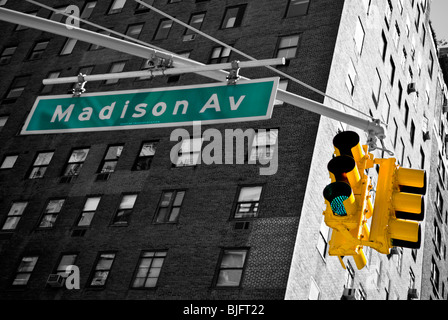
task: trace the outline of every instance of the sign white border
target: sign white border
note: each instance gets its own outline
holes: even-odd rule
[[[108,131],[158,128],[167,127],[173,127],[192,126],[194,122],[200,121],[202,125],[232,123],[241,122],[266,120],[271,118],[279,82],[279,77],[274,77],[251,80],[240,80],[235,85],[250,83],[256,83],[273,81],[273,87],[271,93],[268,107],[265,115],[249,117],[225,119],[188,121],[184,122],[158,123],[150,124],[132,125],[108,127],[95,127],[83,128],[65,129],[43,130],[36,130],[28,131],[27,128],[40,100],[44,100],[64,98],[71,98],[73,95],[60,95],[38,96],[21,130],[20,135],[32,135],[45,134],[68,133]],[[146,89],[127,90],[89,93],[83,93],[82,97],[98,96],[99,95],[103,96],[120,94],[144,93],[148,92],[171,91],[200,88],[209,88],[221,86],[228,86],[227,82],[214,83],[197,85],[191,85],[171,87],[165,87]]]

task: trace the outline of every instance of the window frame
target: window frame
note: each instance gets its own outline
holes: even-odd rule
[[[95,215],[101,202],[102,196],[103,195],[90,195],[85,198],[85,199],[83,207],[80,214],[79,215],[76,220],[74,228],[79,229],[86,229],[90,228]],[[95,198],[99,198],[98,202],[94,210],[87,210],[86,208],[87,202],[88,204],[89,199],[97,199]],[[85,225],[80,225],[80,223],[86,213],[90,215],[91,215],[89,219],[89,223]]]
[[[0,56],[0,65],[5,65],[10,63],[16,51],[17,51],[18,45],[13,45],[9,46],[6,46],[4,47]],[[11,51],[13,52],[7,53],[4,52],[8,50]]]
[[[60,275],[65,278],[66,277],[68,276],[66,269],[60,269],[64,266],[66,267],[70,265],[61,265],[63,257],[68,256],[75,256],[72,265],[76,265],[76,260],[78,259],[79,253],[80,252],[64,252],[60,254],[57,262],[53,269],[52,274],[56,274]]]
[[[79,176],[81,170],[87,158],[90,151],[90,147],[78,147],[72,149],[68,158],[65,163],[63,170],[62,169],[61,177],[75,177]],[[87,150],[87,153],[83,161],[76,161],[70,162],[70,159],[75,151],[79,151],[82,150]],[[66,173],[67,169],[70,165],[80,165],[78,170],[76,168],[77,173],[68,175]]]
[[[118,164],[118,162],[123,152],[124,146],[126,144],[122,143],[124,144],[118,144],[108,145],[98,168],[97,173],[99,174],[106,173],[104,174],[109,174],[115,172]],[[117,147],[117,153],[121,146],[121,149],[118,156],[109,159],[107,157],[111,148],[113,148]],[[107,168],[106,163],[115,163],[115,164],[111,170],[105,169]]]
[[[17,229],[21,219],[24,214],[29,202],[27,201],[13,201],[8,212],[2,222],[2,226],[0,230],[2,232],[13,232]],[[15,218],[18,220],[13,224],[13,228],[4,229],[6,225],[7,221],[11,218]],[[14,207],[15,204],[24,204],[23,208],[22,208],[17,212],[12,211]]]
[[[168,39],[169,35],[174,23],[173,22],[171,19],[165,18],[161,18],[163,19],[160,19],[157,27],[154,33],[152,40],[155,41],[159,41]],[[166,35],[160,31],[163,30],[163,24],[167,23],[169,24],[168,31],[167,30]]]
[[[174,224],[178,223],[181,212],[181,209],[184,202],[187,191],[187,189],[171,189],[169,190],[163,190],[160,197],[154,216],[153,220],[153,224]],[[164,197],[166,193],[172,193],[167,206],[162,206],[162,204]],[[179,205],[174,205],[177,199],[178,194],[183,192],[183,195]],[[173,209],[178,209],[177,216],[175,216],[175,219],[170,219],[173,215]],[[160,212],[162,208],[166,208],[167,211],[165,215],[161,216]],[[160,216],[163,219],[159,219]]]
[[[16,288],[25,288],[27,287],[39,260],[39,255],[29,253],[31,254],[23,255],[22,257],[15,270],[16,270],[13,277],[12,276],[12,281],[10,282],[10,286]],[[20,270],[22,263],[26,258],[37,258],[32,266],[31,270],[24,271],[20,271]],[[25,284],[21,284],[19,285],[14,283],[17,278],[19,274],[29,274]]]
[[[196,167],[202,162],[198,161],[202,156],[202,153],[204,141],[204,137],[191,137],[191,135],[187,141],[187,139],[183,139],[178,150],[177,154],[176,163],[173,163],[173,167],[175,168],[192,167]],[[182,159],[183,155],[191,155],[187,158],[195,160],[194,163],[190,164],[190,162],[186,163],[182,162],[179,163],[179,159]],[[195,145],[194,140],[198,140],[199,139],[201,140],[199,150],[194,149]],[[188,151],[184,152],[182,150],[182,146],[183,148],[185,142],[188,146],[188,142],[191,142],[189,143],[190,145]],[[191,157],[195,154],[199,154],[197,158]]]
[[[110,277],[110,274],[117,255],[117,251],[100,251],[102,252],[98,252],[95,262],[88,279],[87,283],[87,287],[90,288],[96,288],[101,289],[105,288]],[[110,267],[107,269],[98,269],[99,262],[100,262],[103,255],[105,256],[108,255],[113,255],[112,262],[110,263]],[[98,272],[107,272],[107,274],[104,280],[104,284],[98,285],[94,285],[93,282],[95,279],[95,274]]]
[[[109,15],[121,13],[125,5],[127,0],[123,0],[123,5],[114,9],[114,4],[118,3],[122,0],[112,0],[108,9],[107,10],[106,15]]]
[[[121,194],[120,202],[119,202],[117,206],[114,214],[111,221],[110,226],[128,226],[130,222],[130,218],[135,207],[137,201],[139,197],[139,193],[137,192],[127,192],[129,193],[125,193]],[[124,199],[129,196],[135,196],[135,198],[132,204],[132,208],[124,208],[120,207],[124,204],[125,204]],[[123,213],[119,216],[120,211],[121,212]]]
[[[67,199],[62,197],[58,198],[51,198],[47,200],[44,208],[39,218],[36,229],[41,230],[45,230],[52,229],[54,228],[59,216],[61,213],[63,209]],[[63,201],[58,211],[52,212],[46,210],[51,209],[51,207],[49,207],[50,203],[54,201]],[[46,216],[50,216],[54,217],[54,220],[47,221],[43,221]],[[48,223],[51,225],[46,226],[42,224],[44,223]]]
[[[226,7],[224,13],[222,20],[220,24],[220,30],[223,30],[237,28],[242,26],[242,22],[246,11],[247,4],[238,4],[240,5],[235,5]],[[231,16],[227,17],[228,14],[231,9],[238,9],[235,16]],[[236,18],[231,26],[227,26],[231,18]],[[226,26],[225,24],[226,21]]]
[[[150,170],[153,159],[155,157],[157,150],[158,141],[144,141],[141,145],[137,156],[132,167],[132,171],[146,171]],[[143,155],[143,157],[141,154],[145,145],[149,145],[152,144],[152,149],[154,150],[154,154],[152,155],[147,156]],[[140,164],[142,160],[145,164],[145,168],[140,168],[139,164]]]
[[[294,0],[289,0],[285,11],[284,18],[288,18],[299,17],[308,15],[310,6],[311,0],[305,0],[299,1],[298,5],[304,5],[302,4],[306,2],[306,8],[305,13],[303,13],[295,14],[291,13],[291,5]],[[303,12],[303,10],[299,11],[302,12]]]
[[[31,180],[36,179],[40,179],[44,178],[44,176],[48,167],[50,164],[55,152],[54,150],[51,150],[47,151],[41,151],[37,152],[35,156],[32,164],[27,174],[27,179]],[[47,164],[40,164],[36,165],[36,161],[39,159],[39,155],[44,154],[48,154],[51,153],[50,159],[49,160]],[[42,176],[38,177],[31,177],[35,168],[45,168],[42,174]]]
[[[302,33],[297,33],[295,34],[279,36],[277,42],[276,47],[274,53],[275,51],[274,57],[278,58],[280,57],[284,57],[286,61],[286,66],[289,62],[289,60],[297,58],[302,37]],[[286,38],[294,38],[292,37],[297,37],[297,44],[294,46],[292,46],[280,47],[281,43],[282,40]],[[294,56],[290,57],[284,56],[279,56],[279,52],[283,50],[287,50],[295,47],[295,51]]]
[[[238,185],[238,186],[233,206],[232,205],[232,210],[230,219],[239,221],[244,220],[251,220],[256,219],[260,217],[260,212],[261,204],[263,200],[265,188],[265,184],[261,183],[257,184],[252,184]],[[258,201],[239,201],[241,190],[245,188],[255,188],[257,187],[261,187],[261,190]],[[256,211],[254,215],[252,216],[246,216],[236,217],[237,211],[241,203],[258,203]]]
[[[157,284],[159,281],[161,272],[166,259],[168,254],[168,250],[142,250],[140,253],[137,264],[132,277],[130,284],[130,289],[135,290],[153,290],[157,288]],[[149,265],[145,276],[143,277],[137,277],[141,268],[142,261],[146,258],[151,258],[151,261]],[[153,268],[154,269],[156,268],[160,269],[157,277],[149,277]],[[159,267],[153,267],[155,257],[163,260]],[[151,278],[156,278],[154,286],[145,286],[146,282]],[[138,278],[144,279],[142,286],[137,286],[135,283]],[[150,254],[154,254],[151,256],[143,256],[146,254]],[[157,256],[157,254],[165,254],[161,255]]]
[[[0,164],[0,171],[4,170],[8,170],[13,169],[18,159],[19,155],[20,154],[5,154],[2,159],[2,162]],[[11,166],[5,167],[3,167],[7,158],[13,158],[14,156],[15,158]]]
[[[27,57],[27,60],[30,61],[34,61],[39,60],[41,59],[43,54],[47,48],[49,44],[50,40],[41,40],[35,42]],[[46,43],[44,48],[42,49],[37,50],[36,47],[41,44],[44,44],[42,43]],[[37,54],[37,57],[34,56],[34,54]]]
[[[213,283],[213,287],[218,288],[224,288],[222,289],[229,288],[233,289],[236,288],[241,288],[244,280],[245,273],[247,266],[250,253],[250,247],[231,247],[229,248],[221,248],[221,250],[218,261],[215,275]],[[232,251],[241,252],[245,252],[243,264],[241,267],[223,267],[223,262],[225,255],[226,257],[226,252],[230,252],[228,253],[229,255]],[[237,285],[219,285],[220,276],[221,272],[225,270],[241,270],[241,274],[239,278],[239,281]]]

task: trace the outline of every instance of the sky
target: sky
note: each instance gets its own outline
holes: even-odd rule
[[[437,39],[440,40],[444,39],[444,40],[448,41],[448,0],[432,0],[431,7],[431,17],[432,25],[436,33]]]

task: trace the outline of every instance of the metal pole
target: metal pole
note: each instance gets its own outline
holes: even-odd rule
[[[168,68],[163,70],[157,69],[150,69],[138,71],[113,73],[83,76],[85,81],[99,81],[113,79],[129,78],[149,76],[156,76],[173,75],[187,73],[194,73],[200,71],[209,71],[225,69],[232,69],[232,63],[220,63],[222,64],[217,64],[184,68]],[[285,58],[277,58],[275,59],[271,59],[255,61],[247,61],[239,62],[239,68],[261,67],[260,66],[285,64]],[[71,83],[78,82],[78,76],[72,76],[74,77],[53,78],[45,79],[42,81],[44,85],[49,85]]]
[[[173,59],[173,67],[193,67],[204,66],[204,64],[182,57],[162,51],[155,50],[148,47],[100,34],[87,30],[73,27],[71,24],[69,29],[66,25],[35,16],[28,15],[20,12],[4,8],[0,8],[0,20],[6,21],[14,24],[18,24],[32,28],[102,46],[121,52],[147,59],[156,56],[166,59]],[[385,129],[376,121],[366,120],[326,106],[320,103],[305,98],[283,90],[277,90],[277,99],[298,107],[348,124],[375,135],[381,139],[385,138]],[[214,71],[198,72],[196,73],[218,81],[225,81],[229,73],[221,70]],[[251,80],[241,76],[241,80]]]

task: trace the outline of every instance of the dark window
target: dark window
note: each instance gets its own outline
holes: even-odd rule
[[[123,195],[120,204],[112,222],[113,225],[126,225],[129,223],[130,217],[131,214],[137,198],[137,194],[129,194],[127,195]]]
[[[52,228],[54,225],[60,212],[65,201],[65,199],[53,199],[55,200],[50,200],[47,204],[39,224],[39,228]]]
[[[132,169],[138,171],[143,170],[149,170],[151,163],[156,151],[156,142],[145,142],[142,147],[140,151],[135,163]]]
[[[298,35],[294,35],[292,36],[286,36],[279,38],[278,46],[276,52],[276,57],[279,58],[283,57],[286,59],[294,58],[296,57],[300,36]]]
[[[6,95],[5,99],[10,100],[14,100],[21,96],[28,82],[29,78],[28,76],[21,76],[14,78],[14,79]]]
[[[11,59],[15,52],[17,48],[17,46],[11,46],[13,47],[8,47],[4,48],[0,56],[0,65],[8,64],[11,60]]]
[[[416,130],[415,126],[414,121],[411,121],[410,134],[410,140],[412,145],[414,145],[415,135],[415,128]]]
[[[231,51],[229,48],[225,47],[217,47],[213,48],[209,61],[209,64],[225,63],[229,61],[229,59]]]
[[[81,214],[77,222],[77,227],[88,227],[90,226],[96,211],[101,198],[102,197],[99,196],[95,197],[88,197],[85,203]]]
[[[43,178],[43,177],[50,162],[53,156],[54,152],[41,152],[39,153],[38,153],[30,171],[28,178],[31,179],[38,179]]]
[[[139,36],[142,30],[144,23],[138,23],[140,24],[136,24],[130,25],[128,26],[125,34],[130,37],[138,39]]]
[[[137,269],[136,269],[132,283],[132,288],[152,288],[156,287],[160,272],[167,254],[167,251],[144,251],[140,256]]]
[[[246,186],[240,188],[234,213],[233,217],[237,219],[244,218],[250,218],[257,217],[259,212],[259,205],[261,197],[262,190],[263,186]]]
[[[243,5],[235,6],[226,8],[225,15],[224,13],[224,18],[221,24],[221,29],[224,29],[238,27],[241,25],[245,10],[246,6],[245,4]]]
[[[168,37],[169,32],[173,24],[173,21],[168,19],[164,19],[160,20],[159,24],[154,36],[153,40],[158,40],[167,39]]]
[[[97,260],[88,283],[90,287],[103,287],[105,286],[111,270],[115,257],[115,253],[100,253],[97,258]]]
[[[121,12],[126,2],[126,0],[113,0],[110,7],[108,11],[108,14],[112,14]]]
[[[198,30],[200,30],[201,27],[205,17],[205,13],[197,13],[191,15],[189,23],[190,26]],[[194,39],[196,35],[195,31],[192,30],[187,28],[185,31],[183,38],[183,41],[189,41]]]
[[[373,84],[372,92],[372,96],[374,103],[376,107],[378,106],[381,90],[382,81],[378,70],[376,70],[375,76]]]
[[[242,278],[247,258],[248,250],[246,249],[223,249],[220,259],[218,273],[216,279],[216,287],[237,287],[241,285]]]
[[[172,191],[163,191],[157,210],[155,220],[156,223],[160,223],[177,222],[180,212],[180,211],[185,194],[185,190],[176,190]]]
[[[81,13],[80,19],[88,19],[91,15],[97,3],[97,1],[88,1],[90,2],[85,2],[85,4]]]
[[[112,146],[108,147],[108,149],[104,158],[101,163],[100,167],[98,171],[100,173],[110,173],[114,172],[119,159],[121,155],[123,149],[123,145],[115,145],[117,146]]]
[[[13,203],[7,215],[5,222],[4,222],[1,230],[6,231],[11,231],[16,229],[19,222],[23,215],[23,213],[28,203],[29,202],[13,202]]]
[[[286,14],[286,17],[293,17],[306,15],[308,12],[310,1],[311,0],[289,0],[288,6]]]
[[[385,34],[383,30],[382,35],[382,43],[380,49],[381,56],[383,61],[385,61],[386,54],[387,52],[387,48],[388,42]]]
[[[430,52],[429,59],[428,71],[429,71],[430,76],[431,78],[433,74],[434,64],[434,57],[432,53],[433,52]]]
[[[67,272],[67,267],[71,265],[74,265],[77,257],[77,254],[73,254],[75,253],[71,254],[63,254],[60,258],[58,263],[55,269],[54,273],[63,276],[61,277],[65,277],[68,275]]]
[[[37,60],[41,58],[45,50],[49,43],[49,41],[42,41],[36,43],[33,48],[29,55],[28,59],[31,60]]]
[[[39,257],[37,256],[27,256],[23,257],[17,269],[14,279],[12,283],[13,286],[26,286],[28,283],[31,275],[34,269]]]
[[[79,149],[73,150],[66,166],[63,172],[63,176],[78,176],[86,158],[89,152],[89,148],[82,148],[84,149]]]

